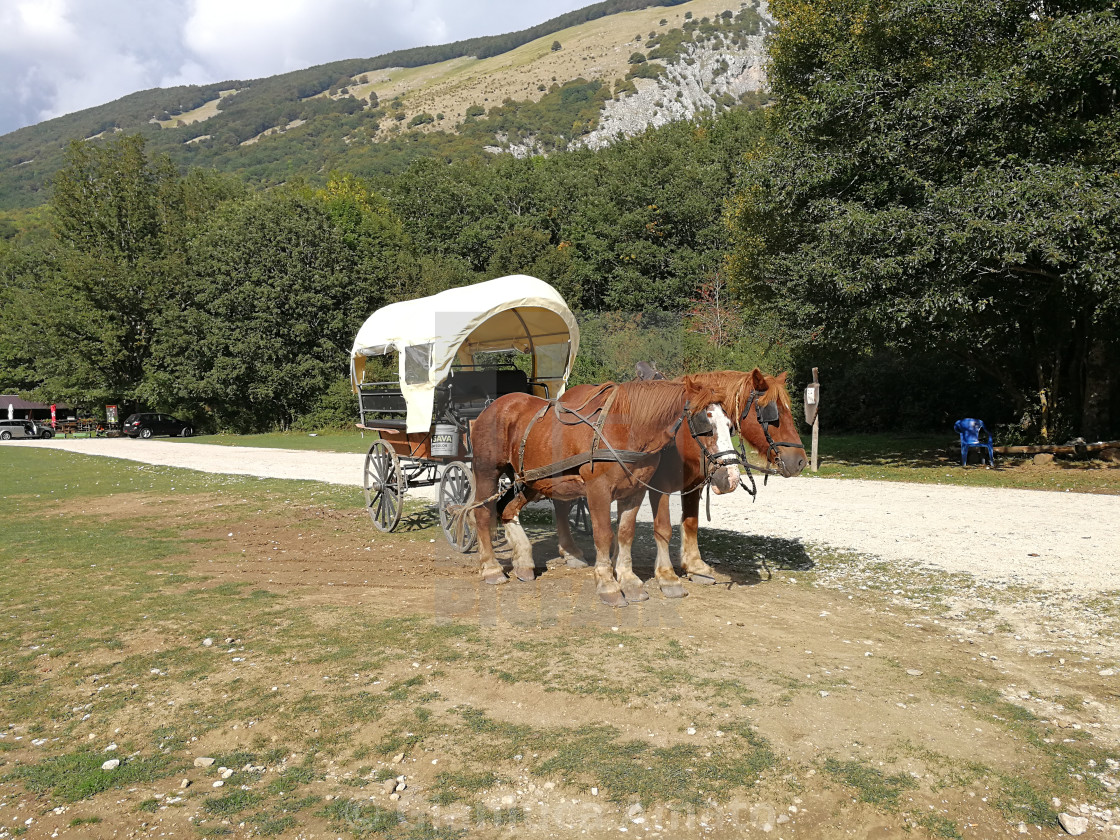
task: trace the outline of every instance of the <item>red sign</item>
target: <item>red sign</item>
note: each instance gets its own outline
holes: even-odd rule
[[[51,404],[51,424],[52,428],[56,427],[56,404]]]

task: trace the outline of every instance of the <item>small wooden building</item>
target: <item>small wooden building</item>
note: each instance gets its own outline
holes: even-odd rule
[[[0,417],[7,419],[10,413],[14,419],[30,419],[49,422],[51,418],[51,405],[28,401],[17,395],[0,395]],[[74,414],[72,407],[67,404],[60,403],[56,405],[57,419],[62,420],[71,418]]]

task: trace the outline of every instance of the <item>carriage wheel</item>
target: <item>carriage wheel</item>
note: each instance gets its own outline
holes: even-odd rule
[[[474,499],[475,489],[473,471],[464,463],[456,460],[445,467],[439,484],[438,503],[441,527],[450,544],[463,554],[473,549],[477,540],[475,523],[467,507]]]
[[[592,533],[592,527],[586,498],[581,497],[572,503],[569,512],[569,523],[572,531],[587,535]]]
[[[383,532],[389,532],[395,529],[400,519],[406,485],[397,454],[385,441],[379,439],[374,442],[366,456],[364,468],[364,490],[366,507],[375,526]]]

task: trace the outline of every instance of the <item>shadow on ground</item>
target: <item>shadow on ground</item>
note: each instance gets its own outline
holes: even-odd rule
[[[768,580],[775,571],[807,571],[815,565],[800,541],[745,534],[730,530],[701,527],[698,538],[702,557],[733,584],[752,585]],[[533,553],[537,575],[547,575],[549,567],[555,566],[560,555],[552,510],[548,508],[523,510],[520,520],[533,544]],[[634,570],[644,580],[653,579],[656,549],[652,523],[638,523],[632,553]],[[594,562],[595,550],[592,534],[576,531],[573,536],[590,563]],[[670,554],[679,573],[680,528],[675,528],[670,545]],[[497,558],[507,565],[510,558],[507,545],[501,540],[495,546]]]

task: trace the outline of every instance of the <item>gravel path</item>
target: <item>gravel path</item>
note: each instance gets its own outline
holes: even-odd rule
[[[967,572],[982,579],[1087,594],[1120,589],[1120,496],[1115,496],[849,480],[831,480],[809,477],[790,480],[771,479],[754,504],[743,491],[712,499],[712,527],[835,546],[893,561],[921,564],[953,572]],[[7,444],[43,447],[220,473],[312,480],[361,487],[363,455],[122,439],[50,440]],[[432,498],[430,488],[415,495]],[[643,505],[643,516],[648,520],[649,506]]]

